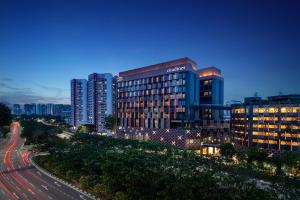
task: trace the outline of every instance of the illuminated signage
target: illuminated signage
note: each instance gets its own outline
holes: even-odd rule
[[[181,71],[185,70],[187,68],[184,66],[180,67],[176,67],[167,69],[167,73]]]

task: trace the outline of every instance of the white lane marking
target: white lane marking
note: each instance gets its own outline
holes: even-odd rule
[[[83,195],[80,195],[80,198],[84,200],[86,200]]]
[[[17,196],[15,192],[13,192],[13,195],[18,199],[20,198]]]
[[[37,170],[37,174],[41,176],[43,175],[38,171]]]
[[[56,185],[60,187],[62,186],[57,182],[55,180],[54,184],[55,182],[55,186]]]
[[[52,197],[48,195],[49,200],[50,199],[54,199]]]
[[[41,185],[44,189],[48,191],[48,190],[47,186]]]
[[[33,195],[35,195],[35,194],[30,188],[26,189]]]

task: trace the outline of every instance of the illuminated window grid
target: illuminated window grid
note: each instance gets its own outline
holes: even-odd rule
[[[300,133],[296,134],[298,133],[295,134],[291,133],[282,133],[281,135],[282,137],[295,138],[300,138]]]
[[[277,144],[277,141],[276,140],[272,140],[258,139],[252,139],[253,144],[254,143],[267,144]]]
[[[253,135],[258,136],[266,136],[277,137],[278,135],[278,133],[268,132],[261,132],[253,131]]]
[[[281,146],[282,145],[295,146],[300,146],[300,142],[290,141],[280,141]]]

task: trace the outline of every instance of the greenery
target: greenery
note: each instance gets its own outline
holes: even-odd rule
[[[228,160],[231,160],[234,155],[235,155],[236,151],[234,147],[231,143],[224,143],[220,145],[220,154]]]
[[[25,144],[28,145],[35,145],[36,149],[42,151],[51,151],[54,147],[56,145],[60,143],[60,140],[55,136],[59,133],[62,133],[62,130],[56,126],[46,125],[42,123],[35,120],[27,119],[22,119],[21,118],[20,123],[22,127],[22,131],[21,136],[25,138],[26,138],[26,140]]]
[[[300,194],[299,168],[299,154],[292,152],[284,152],[275,161],[261,149],[251,148],[247,151],[233,148],[227,144],[222,145],[221,156],[208,157],[195,155],[192,151],[178,149],[172,146],[155,143],[121,139],[116,139],[108,137],[81,133],[77,133],[69,140],[62,140],[54,136],[59,131],[56,126],[50,126],[28,120],[21,121],[23,128],[22,135],[40,151],[49,151],[49,155],[36,157],[35,161],[40,165],[57,176],[70,182],[102,199],[293,199],[300,199]],[[280,163],[280,168],[285,172],[279,176],[273,172],[276,161]]]
[[[287,199],[300,199],[297,195],[300,191],[296,189],[299,185],[299,181],[292,179],[275,177],[275,179],[268,175],[256,172],[251,169],[243,168],[239,166],[223,164],[223,160],[217,157],[202,157],[196,156],[190,152],[159,144],[120,139],[115,139],[107,137],[84,134],[76,134],[71,140],[55,145],[55,151],[49,155],[37,157],[36,160],[39,164],[55,174],[55,175],[65,179],[90,192],[102,199],[277,199],[280,193]]]
[[[268,156],[268,154],[265,149],[255,148],[252,147],[248,149],[247,154],[247,160],[249,164],[252,164],[253,161],[257,161],[260,165],[261,164],[265,161]]]
[[[11,111],[5,104],[1,103],[0,104],[0,132],[2,132],[5,137],[10,130],[10,125],[12,121],[12,118]]]
[[[77,133],[90,133],[95,131],[95,126],[92,124],[86,124],[82,125],[78,128]]]
[[[115,128],[115,118],[111,115],[109,115],[105,117],[105,124],[104,125],[106,129],[110,130],[114,130]]]

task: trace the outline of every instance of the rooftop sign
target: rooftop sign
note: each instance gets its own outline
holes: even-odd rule
[[[176,67],[167,69],[167,73],[181,71],[185,70],[187,68],[184,66],[180,66],[182,67]]]

